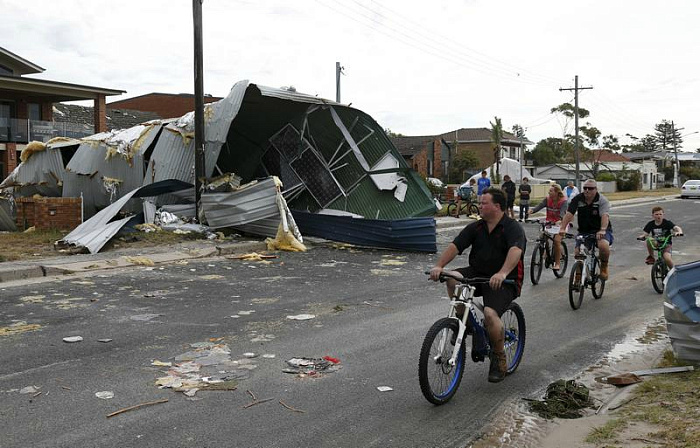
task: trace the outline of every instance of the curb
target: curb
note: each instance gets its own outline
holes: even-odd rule
[[[212,247],[185,249],[169,252],[159,252],[137,256],[130,256],[116,253],[112,258],[73,262],[54,262],[45,260],[39,264],[24,264],[0,270],[0,284],[34,278],[67,275],[76,273],[146,265],[156,265],[172,263],[182,260],[194,259],[265,250],[267,249],[266,243],[262,241],[246,241],[237,243],[229,243]]]

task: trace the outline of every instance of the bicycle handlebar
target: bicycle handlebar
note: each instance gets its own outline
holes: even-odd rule
[[[477,284],[488,283],[491,279],[488,277],[483,277],[461,278],[445,272],[440,273],[439,281],[444,282],[447,278],[451,278],[461,283],[468,284]],[[515,281],[511,279],[506,279],[502,282],[505,284],[515,284]],[[428,275],[430,274],[430,271],[423,272]]]

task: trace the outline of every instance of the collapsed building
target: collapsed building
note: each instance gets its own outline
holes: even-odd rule
[[[221,182],[204,182],[199,222],[218,228],[228,227],[263,236],[274,236],[285,210],[277,206],[276,192],[266,193],[253,188],[248,195],[235,190],[274,176],[282,183],[267,183],[269,190],[278,190],[293,215],[301,216],[301,233],[363,245],[435,252],[435,203],[423,180],[409,168],[377,122],[360,110],[325,99],[292,91],[259,86],[244,80],[235,84],[226,98],[205,106],[205,179],[234,180],[233,191],[216,191]],[[14,202],[18,198],[39,195],[47,197],[82,198],[83,228],[99,212],[111,208],[108,215],[144,213],[144,221],[148,222],[154,210],[163,208],[194,217],[193,194],[178,183],[175,189],[160,188],[157,196],[145,196],[135,191],[159,182],[176,181],[194,185],[194,116],[193,112],[176,119],[151,121],[128,129],[98,134],[78,140],[61,138],[29,145],[22,156],[22,162],[0,185],[0,230],[14,230],[22,221],[17,217]],[[117,211],[113,205],[129,194],[134,196],[120,202]],[[100,226],[105,229],[103,214]]]

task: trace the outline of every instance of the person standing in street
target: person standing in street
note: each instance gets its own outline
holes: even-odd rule
[[[568,181],[568,183],[564,190],[567,199],[567,203],[571,201],[574,197],[580,193],[578,189],[575,185],[573,181]]]
[[[515,197],[516,189],[515,183],[511,180],[510,176],[506,174],[503,179],[504,181],[501,188],[504,192],[506,196],[506,215],[512,219],[515,219],[513,210]]]
[[[520,199],[519,212],[519,220],[528,219],[529,215],[529,207],[530,195],[532,190],[527,177],[524,177],[521,184],[518,189]]]
[[[597,191],[597,181],[590,179],[583,184],[583,192],[578,195],[571,200],[561,224],[559,235],[564,237],[568,224],[573,221],[574,214],[578,214],[578,235],[595,235],[599,252],[600,265],[601,269],[600,278],[604,280],[608,280],[608,266],[610,254],[610,246],[614,241],[609,213],[610,209],[610,204],[606,197]],[[575,248],[575,255],[579,255],[581,242],[577,240]]]
[[[478,179],[477,184],[477,195],[479,199],[484,191],[490,187],[491,185],[490,179],[487,177],[487,173],[485,170],[481,172],[481,178]]]
[[[476,285],[476,294],[483,297],[484,305],[485,327],[493,347],[488,378],[488,382],[499,382],[504,379],[507,371],[504,342],[505,338],[503,322],[500,317],[505,311],[510,303],[520,295],[524,272],[523,259],[526,248],[526,240],[523,228],[514,221],[505,215],[506,198],[503,192],[495,187],[483,191],[480,200],[480,212],[482,219],[467,225],[453,241],[446,248],[430,272],[430,279],[436,282],[446,266],[459,254],[471,247],[469,254],[469,266],[448,271],[451,275],[464,278],[488,277],[490,282]],[[449,297],[453,297],[456,284],[455,279],[447,279],[446,284]],[[513,283],[503,284],[506,279],[514,280]]]

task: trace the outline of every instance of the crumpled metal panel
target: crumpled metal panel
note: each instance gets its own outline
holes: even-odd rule
[[[170,179],[147,186],[137,188],[127,193],[109,206],[103,209],[77,227],[60,241],[58,245],[67,245],[87,248],[90,253],[97,253],[125,224],[131,220],[133,216],[115,221],[111,221],[133,197],[149,197],[186,189],[192,189],[192,185],[181,181]]]
[[[279,217],[279,209],[276,202],[277,188],[274,178],[269,178],[262,181],[244,186],[238,190],[222,193],[204,193],[201,197],[201,204],[207,224],[213,228],[233,227],[275,216]]]
[[[0,231],[17,231],[15,219],[13,219],[12,206],[9,200],[5,198],[0,198]]]
[[[673,350],[677,357],[689,361],[700,361],[700,260],[689,263],[675,266],[669,273],[665,281],[664,295],[666,300],[664,304],[664,314],[667,324],[667,329]]]
[[[47,143],[45,150],[33,153],[26,161],[19,164],[0,185],[0,189],[14,187],[14,195],[21,197],[32,196],[36,194],[49,197],[60,197],[62,185],[64,181],[64,166],[60,149],[75,145],[80,142],[73,141],[55,146]]]
[[[144,154],[153,142],[161,128],[161,123],[156,122],[146,125],[139,125],[125,130],[99,134],[85,138],[66,168],[65,183],[63,190],[63,197],[78,197],[83,194],[86,218],[92,216],[96,211],[109,205],[121,196],[122,192],[129,191],[142,186],[144,173]],[[135,211],[139,204],[128,206],[129,211]]]
[[[194,112],[190,112],[179,119],[169,122],[165,127],[153,151],[143,184],[144,185],[167,179],[178,179],[194,184]],[[235,84],[227,97],[217,102],[205,105],[205,177],[211,177],[220,153],[221,147],[226,141],[230,125],[240,109],[242,101],[249,83],[245,80]]]

